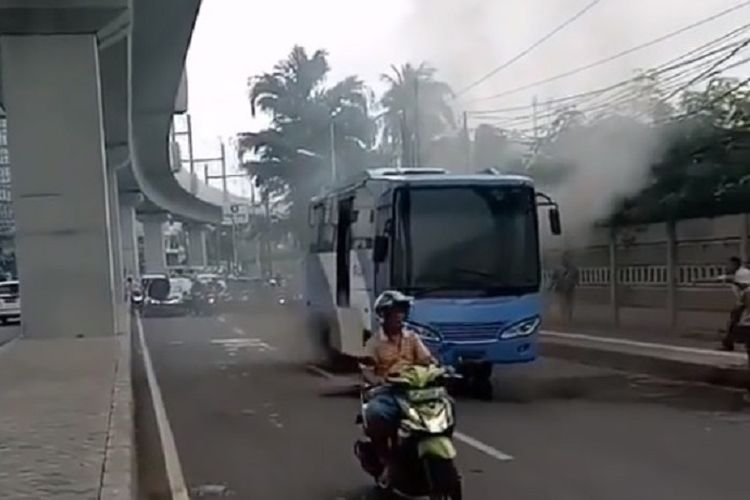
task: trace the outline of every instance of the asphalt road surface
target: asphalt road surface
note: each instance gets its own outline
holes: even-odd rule
[[[496,395],[492,402],[459,398],[459,466],[465,478],[465,498],[471,500],[504,498],[515,499],[710,500],[750,499],[750,410],[744,407],[739,392],[667,382],[543,358],[532,365],[503,370],[495,376]],[[349,500],[378,498],[352,456],[352,443],[359,433],[353,421],[358,406],[345,377],[325,378],[305,368],[315,350],[307,344],[299,316],[289,309],[270,308],[263,311],[206,318],[159,318],[144,320],[144,330],[185,478],[194,498],[235,498],[245,500]]]

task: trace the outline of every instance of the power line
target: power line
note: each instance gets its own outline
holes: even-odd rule
[[[488,80],[501,71],[507,68],[530,53],[539,46],[577,20],[603,0],[594,0],[568,19],[541,38],[512,58],[501,65],[495,68],[474,82],[464,87],[455,94],[455,98],[457,98]]]
[[[671,92],[665,99],[669,99],[673,97],[677,94],[685,90],[698,81],[700,81],[707,76],[712,74],[719,66],[739,53],[744,48],[750,45],[750,37],[741,44],[735,48],[728,54],[705,71],[688,82],[682,87]]]
[[[584,114],[599,113],[614,109],[632,103],[637,103],[642,97],[638,95],[637,90],[633,89],[628,96],[628,91],[610,96],[607,101],[579,109],[580,102],[572,104],[569,110]],[[723,72],[750,62],[750,58],[745,58],[719,70],[718,65],[711,61],[706,62],[700,67],[692,69],[702,70],[704,66],[710,65],[714,68],[709,72],[704,71],[700,79],[693,78],[686,85],[683,79],[686,73],[670,76],[673,81],[669,86],[659,89],[668,92],[676,89],[677,93],[685,90],[698,81],[708,79]],[[519,131],[519,127],[533,122],[533,115],[523,115],[499,120],[489,120],[485,117],[477,117],[486,124],[493,124],[497,126],[513,126],[515,131]],[[561,109],[559,108],[536,117],[539,120],[553,119],[560,115]],[[746,85],[748,81],[746,80],[713,101],[717,102],[727,96]],[[534,130],[532,128],[520,129],[521,132]],[[730,58],[726,57],[721,62],[725,62]],[[677,115],[676,120],[683,116]]]
[[[739,4],[719,12],[713,15],[651,40],[607,57],[556,75],[521,86],[490,96],[473,100],[472,102],[496,99],[534,88],[541,85],[559,80],[602,65],[660,43],[674,37],[713,21],[750,5],[750,0],[746,0]]]
[[[697,63],[694,67],[664,78],[660,82],[662,92],[673,92],[670,97],[700,80],[714,75],[719,66],[733,57],[750,43],[750,38],[740,41],[727,44],[689,59],[684,59],[688,55],[697,53],[702,49],[709,48],[718,41],[727,37],[725,35],[720,38],[660,65],[647,70],[636,76],[601,88],[553,99],[546,101],[546,105],[570,103],[576,105],[599,98],[610,92],[637,82],[645,78],[661,76],[690,65]],[[605,108],[614,104],[625,104],[639,98],[637,89],[624,88],[619,92],[609,96]],[[494,114],[516,111],[529,111],[533,106],[527,105],[497,109],[468,111],[470,115],[476,118],[492,118]],[[531,119],[531,114],[521,117],[505,119],[504,122],[516,120],[520,118]],[[740,65],[741,62],[722,68],[726,70]],[[691,73],[701,73],[698,77],[691,78]],[[720,56],[703,62],[703,60],[716,55]],[[722,56],[722,54],[731,50],[730,55]],[[746,31],[750,24],[743,27]],[[603,107],[596,106],[591,110]]]

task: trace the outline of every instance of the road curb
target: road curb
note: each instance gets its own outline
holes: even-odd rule
[[[119,336],[119,351],[114,376],[107,438],[99,498],[101,500],[135,500],[135,440],[133,394],[131,364],[131,340],[128,333]]]
[[[625,371],[643,373],[669,379],[704,383],[739,388],[747,388],[749,378],[746,357],[743,363],[744,354],[732,355],[704,350],[607,338],[555,332],[542,332],[540,339],[540,353],[544,356],[569,360],[591,365],[612,368]]]

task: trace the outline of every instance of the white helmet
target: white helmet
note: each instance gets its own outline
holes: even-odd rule
[[[745,268],[741,268],[734,274],[734,282],[740,285],[746,286],[750,286],[750,270]]]
[[[386,290],[379,295],[374,304],[374,311],[377,316],[382,319],[384,317],[385,311],[396,307],[400,307],[408,310],[413,301],[413,297],[406,295],[399,291],[395,290]]]

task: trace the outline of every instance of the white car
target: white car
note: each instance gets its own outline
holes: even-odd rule
[[[5,281],[0,283],[0,323],[5,324],[12,320],[20,320],[21,314],[21,305],[19,291],[19,281]]]

